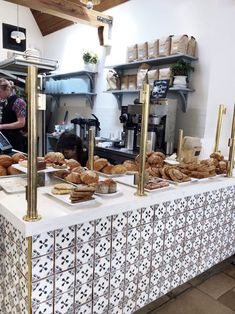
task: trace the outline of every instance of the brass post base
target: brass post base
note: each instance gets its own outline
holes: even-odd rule
[[[148,194],[147,193],[141,194],[137,192],[135,192],[134,195],[139,196],[147,196]]]
[[[36,217],[28,217],[26,214],[24,217],[23,215],[23,220],[29,222],[33,222],[38,221],[42,219],[42,217],[43,216],[39,215]]]

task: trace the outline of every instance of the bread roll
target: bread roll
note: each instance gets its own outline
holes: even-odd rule
[[[12,157],[11,157],[7,155],[0,155],[0,165],[6,168],[7,168],[12,165],[13,161]]]
[[[78,184],[82,182],[81,179],[80,174],[75,172],[71,172],[68,176],[65,177],[65,180],[72,183]]]
[[[7,169],[0,165],[0,176],[6,176],[7,174]]]
[[[55,176],[59,178],[62,178],[63,179],[71,173],[67,170],[58,170],[60,171],[56,171],[52,174]]]
[[[118,165],[116,165],[112,168],[111,173],[114,174],[122,174],[126,173],[127,170],[126,167],[120,164]]]
[[[101,171],[105,166],[109,164],[108,160],[104,158],[100,158],[94,161],[94,170],[97,171]]]
[[[97,173],[93,171],[89,170],[85,170],[87,171],[82,172],[80,175],[82,183],[89,185],[92,184],[97,184],[99,179],[99,177]]]
[[[46,154],[44,158],[47,163],[53,163],[60,162],[58,163],[62,162],[63,163],[65,159],[64,155],[62,153],[58,152],[50,152]]]
[[[102,173],[109,174],[111,174],[111,172],[114,166],[110,164],[109,164],[102,169]]]
[[[73,168],[71,172],[79,173],[79,174],[84,171],[85,171],[84,167],[80,166],[76,166],[78,167]]]
[[[22,173],[22,172],[15,168],[11,166],[7,168],[7,174],[10,175],[17,175]]]
[[[79,166],[81,166],[81,164],[77,161],[74,159],[68,159],[70,160],[66,160],[66,164],[69,169],[71,170]]]
[[[27,156],[26,156],[22,153],[16,153],[11,156],[14,163],[17,163],[21,160],[27,160]]]
[[[126,167],[127,171],[138,171],[138,167],[136,163],[132,160],[127,160],[123,162],[123,166]]]

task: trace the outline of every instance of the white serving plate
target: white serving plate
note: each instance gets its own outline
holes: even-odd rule
[[[46,192],[45,193],[62,202],[73,207],[77,207],[81,208],[93,206],[99,204],[99,203],[95,197],[93,196],[91,200],[78,202],[79,203],[71,203],[69,198],[70,196],[70,194],[60,195],[56,195],[51,192],[52,187],[51,187],[47,189],[49,190],[44,191]]]
[[[0,179],[0,185],[3,189],[4,190],[8,193],[12,193],[25,192],[25,187],[27,184],[27,178],[17,177],[11,177],[9,176],[8,178]]]
[[[107,174],[100,172],[96,172],[101,176],[105,176],[103,177],[111,178],[122,177],[126,175],[126,173],[120,174]]]
[[[16,169],[24,173],[27,173],[28,172],[28,168],[23,166],[19,164],[13,164],[12,166]],[[38,172],[44,172],[46,173],[51,172],[55,172],[59,170],[65,170],[68,168],[63,169],[60,169],[52,167],[47,167],[47,168],[42,170],[38,170]]]
[[[95,192],[95,196],[96,195],[100,197],[108,198],[117,197],[123,194],[121,190],[117,190],[116,192],[112,193],[101,193]]]

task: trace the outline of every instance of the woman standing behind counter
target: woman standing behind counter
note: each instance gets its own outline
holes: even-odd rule
[[[14,83],[2,78],[0,78],[0,130],[12,145],[15,150],[23,151],[24,147],[24,137],[21,130],[25,125],[26,119],[26,104],[24,100],[20,98],[15,94],[13,93],[13,89]]]
[[[61,152],[64,155],[66,159],[74,159],[78,161],[82,166],[86,166],[86,164],[88,157],[88,153],[86,147],[84,146],[82,141],[80,137],[79,138],[76,134],[66,131],[61,134],[61,135],[58,141],[57,146],[57,151]]]

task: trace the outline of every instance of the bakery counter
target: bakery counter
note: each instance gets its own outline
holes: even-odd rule
[[[15,313],[33,313],[100,314],[133,313],[138,309],[156,299],[235,253],[235,211],[234,207],[235,191],[235,179],[219,177],[180,186],[174,186],[163,191],[156,191],[142,197],[134,195],[135,189],[119,184],[120,196],[110,198],[98,197],[96,203],[86,207],[66,205],[48,194],[48,187],[38,189],[38,211],[43,217],[41,221],[26,224],[22,219],[26,209],[26,203],[24,194],[7,195],[4,191],[0,191],[0,203],[1,253],[0,268],[2,312],[6,314]]]
[[[125,149],[126,148],[117,148],[113,147],[107,148],[97,147],[96,145],[94,152],[95,150],[95,154],[103,158],[105,158],[109,160],[112,164],[117,164],[122,163],[126,160],[129,159],[133,159],[137,156],[138,152]]]

